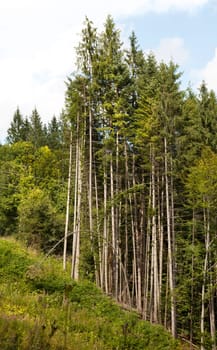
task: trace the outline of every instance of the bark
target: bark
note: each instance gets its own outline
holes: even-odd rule
[[[68,234],[69,220],[70,202],[71,181],[72,162],[72,131],[70,134],[70,138],[69,157],[69,167],[68,178],[67,195],[66,212],[65,229],[64,242],[63,261],[63,270],[66,270],[66,266],[67,248],[67,240]]]
[[[155,180],[155,165],[154,154],[152,154],[152,172],[151,176],[152,180],[152,229],[152,261],[153,261],[152,265],[153,273],[152,271],[153,277],[153,318],[153,322],[157,323],[158,321],[159,307],[159,291],[158,270],[158,266],[157,245],[157,238],[156,217],[156,201]]]
[[[102,268],[102,273],[103,287],[107,295],[109,291],[108,282],[108,237],[107,218],[107,180],[106,161],[106,154],[105,156],[104,172],[103,179],[103,191],[104,195],[103,210],[103,256],[102,261],[103,259]]]
[[[171,219],[170,210],[169,185],[168,172],[168,165],[167,144],[167,140],[165,136],[164,141],[164,147],[165,155],[164,153],[165,169],[165,184],[166,206],[166,213],[167,227],[168,249],[169,279],[170,294],[171,314],[171,331],[173,336],[176,337],[176,311],[175,300],[174,279],[174,275],[173,250],[174,242],[173,244],[172,240]]]
[[[144,320],[148,320],[148,318],[150,314],[149,299],[149,295],[150,295],[149,291],[150,277],[149,278],[150,270],[150,253],[151,249],[150,245],[151,241],[151,222],[150,215],[148,215],[147,221],[146,236],[145,253],[145,257],[144,286],[144,293],[143,312],[143,316]],[[151,185],[150,183],[149,190],[149,201],[148,208],[150,211],[151,205]]]

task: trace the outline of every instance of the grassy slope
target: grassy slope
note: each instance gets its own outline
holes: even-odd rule
[[[137,314],[121,310],[112,300],[104,296],[94,285],[89,282],[76,283],[70,279],[68,275],[63,273],[61,269],[61,263],[53,259],[48,259],[29,252],[16,242],[0,239],[0,350],[40,350],[59,349],[72,350],[106,350],[115,349],[156,350],[179,349],[178,345],[161,326],[152,326],[147,322],[141,321]]]

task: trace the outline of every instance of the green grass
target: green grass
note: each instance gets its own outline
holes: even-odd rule
[[[178,343],[160,326],[154,326],[147,322],[142,321],[137,314],[122,310],[113,300],[103,295],[101,291],[93,284],[87,281],[76,283],[72,281],[67,273],[63,273],[61,262],[53,258],[46,259],[42,256],[32,253],[15,241],[0,239],[0,346],[1,350],[61,350],[141,350],[179,350]]]

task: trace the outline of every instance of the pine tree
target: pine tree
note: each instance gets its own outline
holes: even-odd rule
[[[11,144],[12,144],[19,141],[26,141],[28,138],[29,124],[28,119],[23,119],[23,117],[20,112],[19,107],[18,106],[13,116],[13,120],[11,123],[10,127],[7,132],[7,142]]]
[[[45,129],[41,120],[41,118],[36,108],[32,111],[32,113],[30,119],[30,128],[28,140],[34,144],[35,148],[37,148],[46,144],[46,134]]]

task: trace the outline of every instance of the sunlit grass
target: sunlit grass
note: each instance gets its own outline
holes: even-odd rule
[[[68,273],[63,273],[61,261],[55,258],[47,259],[43,256],[31,252],[15,241],[1,239],[0,244],[0,274],[1,278],[0,289],[0,328],[1,350],[58,350],[62,349],[67,350],[128,350],[167,350],[178,349],[177,344],[167,332],[160,326],[152,326],[147,322],[142,322],[137,314],[124,311],[110,298],[104,296],[98,288],[88,281],[83,281],[79,283],[72,281]]]

